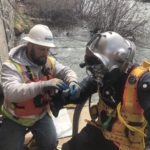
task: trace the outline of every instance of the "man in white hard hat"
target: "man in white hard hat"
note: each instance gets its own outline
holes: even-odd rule
[[[20,45],[10,50],[9,54],[9,58],[2,66],[2,73],[1,77],[4,94],[4,102],[2,107],[2,111],[4,115],[3,123],[0,129],[0,150],[23,150],[24,139],[27,129],[31,131],[37,143],[40,150],[51,150],[55,149],[57,139],[56,132],[53,122],[51,118],[47,112],[51,109],[50,105],[52,98],[56,91],[62,91],[68,89],[70,93],[75,97],[79,96],[80,88],[78,83],[76,74],[70,68],[65,66],[61,64],[52,57],[48,55],[50,48],[55,47],[52,33],[48,27],[44,25],[38,24],[32,28],[27,36],[23,38],[28,44]]]

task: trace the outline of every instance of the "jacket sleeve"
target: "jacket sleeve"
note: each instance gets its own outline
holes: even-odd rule
[[[6,99],[13,102],[19,102],[31,99],[40,94],[42,90],[41,89],[40,82],[35,82],[27,83],[23,83],[21,74],[18,71],[15,65],[11,63],[5,63],[2,65],[1,76],[1,81],[5,98]]]
[[[78,82],[77,76],[75,72],[71,69],[69,67],[65,66],[57,61],[58,60],[54,60],[54,77],[57,78],[61,79],[68,84],[73,81],[76,82]]]
[[[81,103],[85,101],[93,94],[97,92],[97,84],[95,80],[90,77],[85,77],[79,84],[81,88],[81,92],[79,98],[74,101],[70,101],[72,102],[76,104],[77,104]]]
[[[140,104],[144,110],[144,114],[147,121],[150,123],[150,72],[148,72],[144,74],[140,79],[138,83],[138,99]]]

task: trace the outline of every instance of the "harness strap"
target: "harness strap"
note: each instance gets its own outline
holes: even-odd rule
[[[9,60],[6,61],[13,64],[14,64],[17,69],[21,74],[22,76],[21,75],[22,81],[25,81],[26,78],[24,72],[23,66],[19,64],[14,62],[15,61]]]
[[[117,106],[117,112],[119,120],[126,126],[129,130],[137,132],[143,136],[147,136],[146,135],[143,131],[145,128],[147,124],[146,120],[143,125],[144,126],[142,126],[139,128],[137,128],[128,124],[127,123],[121,115],[120,110],[121,112],[121,104],[120,102]]]
[[[52,78],[54,74],[54,58],[50,56],[48,58],[48,62],[45,66],[46,69],[49,68],[50,72],[45,73],[47,74],[43,74],[43,75],[47,75],[46,76],[48,80]],[[23,67],[22,65],[17,63],[12,60],[7,60],[7,62],[12,63],[16,66],[17,70],[21,73],[22,77],[22,81],[26,81],[26,78]],[[34,81],[35,77],[32,69],[30,68],[32,67],[27,66],[26,67],[28,74],[28,78],[32,81]],[[50,69],[49,67],[50,64]]]
[[[29,66],[26,66],[27,72],[27,74],[28,78],[32,81],[34,81],[35,78],[32,70]]]
[[[54,74],[54,58],[49,56],[48,59],[50,66],[51,70],[50,68],[50,76],[51,74],[50,78],[52,78]]]
[[[134,68],[129,75],[125,85],[125,89],[124,91],[123,98],[122,111],[131,113],[132,114],[143,114],[143,110],[140,106],[138,102],[137,91],[136,93],[137,89],[137,85],[140,77],[146,72],[147,72],[147,69],[141,66],[137,66],[139,67]],[[133,104],[134,106],[133,108],[132,106]],[[131,104],[132,101],[132,105]]]

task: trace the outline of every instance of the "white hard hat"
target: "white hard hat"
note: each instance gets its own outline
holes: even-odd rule
[[[48,26],[40,24],[38,24],[33,27],[31,29],[29,33],[26,37],[23,38],[24,40],[29,42],[32,43],[43,46],[48,47],[55,47],[53,40],[53,36],[52,33],[48,27]]]

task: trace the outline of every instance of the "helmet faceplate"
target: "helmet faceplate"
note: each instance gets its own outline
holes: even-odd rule
[[[87,45],[86,54],[90,52],[87,51],[91,51],[95,57],[95,58],[99,59],[108,70],[109,72],[116,68],[118,68],[122,71],[124,71],[127,69],[123,67],[125,64],[129,64],[133,62],[133,60],[135,53],[135,45],[130,41],[125,39],[117,33],[113,32],[103,32],[105,33],[97,34]]]
[[[94,36],[88,43],[86,49],[85,62],[87,67],[92,66],[94,66],[100,64],[104,66],[102,68],[106,71],[100,71],[103,72],[110,72],[114,70],[114,69],[118,69],[122,72],[126,72],[131,64],[133,63],[133,60],[135,53],[136,48],[134,44],[130,41],[125,39],[120,35],[118,33],[112,32],[106,32],[102,33],[99,33]]]

